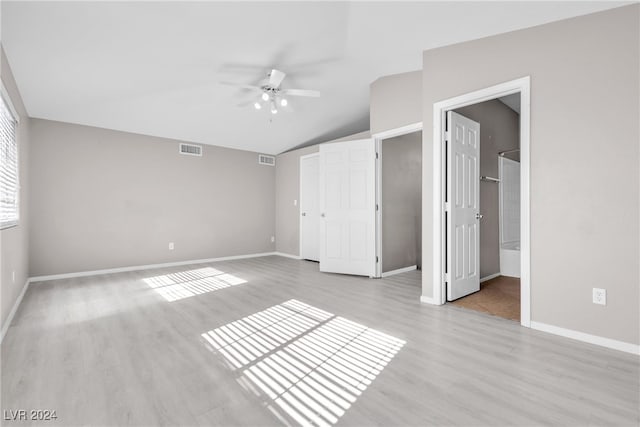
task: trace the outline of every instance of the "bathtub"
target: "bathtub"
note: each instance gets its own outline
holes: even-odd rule
[[[520,242],[508,242],[502,244],[500,250],[500,267],[501,275],[512,277],[520,277],[521,266],[520,263]]]

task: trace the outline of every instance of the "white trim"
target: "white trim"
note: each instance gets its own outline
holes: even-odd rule
[[[445,121],[446,111],[436,103],[433,108],[433,164],[432,169],[433,191],[433,219],[432,228],[433,238],[432,242],[433,248],[433,272],[432,281],[433,285],[432,294],[432,303],[439,305],[444,304],[444,298],[447,291],[442,289],[444,282],[445,269],[444,244],[446,240],[446,233],[443,226],[443,215],[444,205],[443,200],[445,192],[442,174],[445,169],[443,152],[444,138]]]
[[[12,101],[11,97],[4,84],[4,82],[0,81],[0,91],[1,95],[8,107],[16,123],[20,123],[20,117],[15,108]]]
[[[377,207],[375,220],[376,224],[375,241],[376,260],[375,269],[375,277],[380,278],[384,277],[382,270],[382,139],[374,138],[374,142],[376,155],[375,166],[376,206]]]
[[[1,344],[8,330],[19,307],[22,301],[28,287],[30,283],[30,278],[25,283],[9,314],[2,328],[0,338],[0,344]]]
[[[30,283],[70,278],[90,276],[143,270],[196,264],[252,258],[277,255],[276,251],[252,254],[213,258],[206,259],[192,260],[164,263],[115,268],[90,271],[67,273],[41,276],[37,276],[29,278]]]
[[[411,271],[417,270],[417,265],[413,265],[411,266],[402,268],[386,272],[381,273],[381,277],[387,277]]]
[[[493,274],[480,278],[480,283],[482,283],[488,281],[497,277],[501,276],[501,273],[499,272],[494,274]]]
[[[563,328],[535,321],[531,321],[530,326],[532,329],[557,335],[572,339],[597,345],[629,353],[636,355],[640,355],[640,345],[633,344],[625,342],[589,334],[573,330]]]
[[[283,257],[297,260],[301,260],[302,259],[301,256],[297,255],[294,255],[281,252],[274,252],[273,255],[279,256]]]
[[[523,326],[530,327],[531,319],[531,307],[530,303],[531,281],[531,242],[530,193],[530,149],[530,77],[525,77],[521,83],[520,139],[521,195],[521,283],[521,323]]]
[[[376,214],[376,251],[377,261],[375,269],[375,278],[386,277],[382,270],[382,210],[382,140],[409,134],[423,130],[423,122],[417,122],[411,124],[379,132],[371,135],[374,141],[377,156],[376,163],[376,203],[378,207]]]
[[[319,151],[309,154],[303,155],[299,157],[298,168],[299,187],[298,190],[298,211],[299,233],[299,254],[297,259],[302,259],[303,237],[301,215],[301,197],[302,179],[302,175],[301,171],[302,167],[302,160],[314,157],[318,157],[320,155]],[[286,254],[282,256],[287,256]]]
[[[372,139],[386,139],[411,133],[423,130],[423,121],[414,123],[410,124],[396,128],[383,131],[370,135]]]
[[[444,240],[446,236],[446,231],[442,225],[444,214],[443,191],[444,181],[442,177],[443,166],[444,124],[446,112],[457,108],[482,102],[515,93],[521,93],[520,135],[521,195],[521,325],[530,327],[530,168],[530,76],[503,83],[434,103],[433,110],[433,261],[433,299],[436,304],[444,304],[446,295],[444,276]]]
[[[440,305],[437,301],[430,297],[425,296],[421,296],[420,298],[420,302],[423,303],[433,305]]]

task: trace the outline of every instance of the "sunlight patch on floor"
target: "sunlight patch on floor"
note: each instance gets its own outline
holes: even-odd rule
[[[211,292],[248,282],[236,276],[232,275],[211,267],[196,269],[151,277],[143,279],[145,283],[170,302],[193,296]]]
[[[335,423],[375,379],[404,345],[404,341],[298,301],[291,300],[212,330],[202,335],[213,350],[220,354],[237,370],[241,370],[243,376],[251,381],[269,401],[269,409],[283,421],[288,420],[304,425],[330,426]]]

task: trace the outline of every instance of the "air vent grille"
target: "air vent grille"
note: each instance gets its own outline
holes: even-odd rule
[[[275,166],[275,158],[276,157],[262,154],[259,154],[258,158],[259,164],[263,165],[274,166]]]
[[[195,156],[202,156],[202,146],[197,145],[180,143],[179,146],[179,150],[180,154]]]

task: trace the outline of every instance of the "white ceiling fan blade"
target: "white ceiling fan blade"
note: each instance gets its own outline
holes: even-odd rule
[[[288,95],[294,96],[313,97],[320,97],[320,92],[315,90],[293,89],[287,89],[282,91],[283,94]]]
[[[258,86],[252,85],[241,84],[230,82],[219,82],[220,84],[245,89],[262,91],[262,88]]]
[[[274,69],[272,69],[269,76],[269,84],[271,87],[278,88],[282,82],[286,75],[284,72]]]

